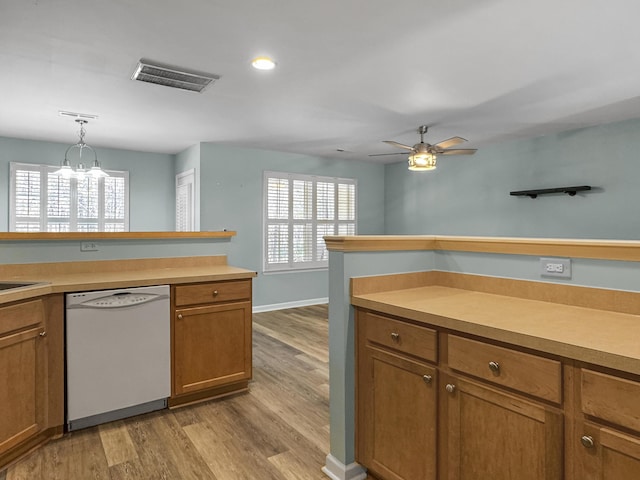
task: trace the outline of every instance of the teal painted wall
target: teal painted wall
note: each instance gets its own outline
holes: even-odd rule
[[[175,157],[175,175],[186,171],[192,169],[199,171],[200,167],[200,159],[201,151],[200,144],[196,144],[179,153]]]
[[[263,174],[264,170],[312,174],[336,177],[356,178],[358,182],[358,234],[382,234],[384,230],[384,167],[356,161],[341,161],[269,151],[235,148],[203,143],[201,147],[201,230],[236,230],[237,234],[229,247],[229,263],[257,271],[259,275],[254,281],[254,305],[263,306],[328,297],[328,271],[262,274],[263,227],[262,223],[263,201]]]
[[[439,157],[437,170],[430,172],[408,172],[405,162],[387,165],[385,171],[385,225],[387,234],[415,234],[620,239],[640,239],[640,217],[637,206],[638,184],[640,177],[640,119],[593,127],[527,140],[509,142],[481,147],[474,156]],[[548,188],[574,185],[591,185],[595,190],[570,197],[564,194],[540,196],[536,199],[510,196],[508,192],[536,188]]]
[[[161,231],[174,230],[175,220],[175,159],[173,155],[140,152],[96,147],[96,151],[103,168],[117,170],[128,170],[130,174],[130,231]],[[8,231],[9,187],[9,163],[14,162],[59,165],[63,159],[65,151],[69,145],[65,144],[0,137],[0,192],[4,192],[0,197],[0,231]]]

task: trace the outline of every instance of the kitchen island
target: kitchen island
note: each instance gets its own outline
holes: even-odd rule
[[[171,286],[171,367],[172,393],[168,404],[173,407],[246,390],[251,376],[251,281],[256,272],[227,265],[226,256],[211,256],[0,265],[0,279],[8,282],[33,284],[0,291],[0,369],[3,388],[0,394],[3,412],[0,422],[0,468],[51,438],[62,435],[64,431],[64,293],[166,284]],[[211,349],[207,340],[225,337],[235,349]],[[226,358],[218,359],[211,351],[222,352]]]
[[[585,478],[638,478],[640,471],[640,355],[640,294],[637,290],[640,242],[618,241],[431,236],[381,237],[326,237],[330,255],[330,352],[331,370],[331,449],[324,471],[332,478],[364,479],[364,465],[373,479],[427,478],[482,478],[562,479]],[[540,278],[539,257],[569,257],[574,271],[571,279]]]
[[[481,289],[490,291],[491,279],[439,272],[424,272],[384,277],[352,279],[352,303],[356,308],[357,380],[356,427],[357,461],[381,479],[440,478],[520,478],[524,479],[639,478],[640,469],[640,315],[567,305],[470,289],[475,284]],[[509,293],[517,295],[525,286],[516,281]],[[537,286],[527,285],[527,296],[531,297]]]

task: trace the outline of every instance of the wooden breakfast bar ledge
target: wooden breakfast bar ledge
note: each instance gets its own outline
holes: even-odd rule
[[[566,283],[551,283],[552,279],[537,281],[433,270],[429,271],[351,278],[350,297],[353,305],[497,340],[587,362],[640,374],[640,292],[570,285]],[[479,254],[523,255],[580,258],[614,261],[640,262],[640,241],[482,237],[420,236],[353,236],[325,238],[329,250],[344,252],[425,251],[473,252]],[[638,271],[637,288],[640,288],[640,268]]]

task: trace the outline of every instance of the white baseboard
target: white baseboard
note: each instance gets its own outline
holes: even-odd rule
[[[363,467],[356,463],[355,462],[348,465],[345,465],[332,455],[328,454],[326,458],[326,463],[322,470],[324,474],[333,480],[366,480],[367,474]]]
[[[309,299],[297,301],[266,305],[253,306],[252,311],[253,313],[257,313],[300,307],[322,304],[328,303],[328,296],[323,298]]]

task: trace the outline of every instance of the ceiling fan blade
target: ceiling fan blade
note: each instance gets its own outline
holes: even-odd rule
[[[411,146],[406,145],[393,141],[384,141],[384,143],[386,143],[390,145],[409,150],[413,150],[413,147]]]
[[[461,137],[456,136],[442,141],[434,145],[436,147],[440,149],[446,149],[450,147],[454,146],[467,141],[467,140]]]
[[[438,153],[438,155],[472,155],[476,153],[477,149],[447,149],[449,150],[445,150],[442,152]]]
[[[406,155],[406,153],[404,152],[397,152],[393,153],[375,154],[370,154],[367,156],[372,157],[379,156],[396,155]]]

